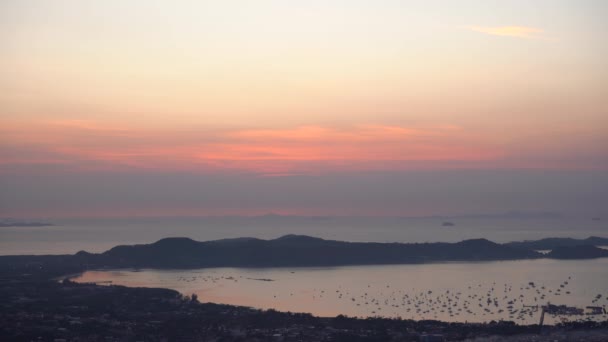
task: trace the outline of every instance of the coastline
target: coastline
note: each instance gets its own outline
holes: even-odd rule
[[[100,285],[92,283],[76,283],[70,280],[90,270],[106,271],[131,269],[143,273],[150,269],[189,271],[197,268],[164,267],[159,268],[121,267],[111,263],[104,265],[89,263],[90,253],[81,252],[74,255],[44,256],[10,256],[0,257],[2,267],[0,283],[3,309],[0,315],[0,336],[7,340],[22,341],[29,340],[22,330],[17,331],[12,327],[27,327],[28,333],[61,338],[90,335],[90,331],[104,329],[111,332],[111,337],[132,340],[141,335],[152,341],[167,332],[185,334],[190,338],[202,340],[220,337],[228,341],[236,341],[245,338],[271,339],[278,334],[286,341],[295,341],[304,336],[309,340],[327,341],[346,340],[375,341],[408,337],[416,340],[429,333],[440,335],[448,341],[488,336],[500,336],[507,338],[522,336],[534,336],[538,342],[557,334],[584,333],[591,342],[595,337],[599,341],[608,338],[608,321],[559,323],[542,327],[536,324],[519,324],[512,320],[500,320],[483,323],[452,322],[430,319],[416,320],[375,316],[358,318],[344,316],[324,317],[293,311],[281,311],[234,305],[206,303],[203,296],[192,296],[167,288],[128,287],[111,283]],[[465,264],[486,265],[501,261],[534,261],[546,258],[507,260],[465,260]],[[445,260],[422,263],[398,264],[405,266],[438,265],[456,265],[463,261]],[[333,271],[341,268],[360,267],[355,265],[312,266],[312,268]],[[287,271],[312,269],[296,264],[278,268]],[[40,317],[64,317],[58,320],[40,320]],[[251,266],[244,269],[251,270],[268,268]],[[183,336],[170,335],[175,340],[181,340]],[[152,325],[141,323],[145,316],[145,322],[155,321]],[[397,264],[384,263],[379,265],[389,267]],[[202,269],[218,269],[219,265]],[[128,330],[135,335],[123,335]],[[242,322],[256,322],[249,326]],[[376,264],[363,264],[372,268]],[[112,327],[121,327],[122,332]]]
[[[608,337],[608,321],[601,322],[571,323],[540,327],[536,325],[519,325],[508,321],[484,323],[450,323],[433,320],[416,321],[376,317],[360,319],[340,315],[335,317],[316,317],[309,314],[252,309],[247,307],[205,303],[194,297],[184,296],[173,290],[153,288],[130,288],[122,286],[103,286],[65,281],[61,283],[53,282],[2,282],[3,309],[0,313],[0,338],[13,341],[25,341],[42,336],[45,340],[78,338],[86,340],[96,340],[100,337],[112,340],[136,340],[161,341],[165,339],[178,341],[193,340],[209,341],[220,339],[227,341],[260,340],[275,340],[279,337],[284,341],[381,341],[395,339],[419,340],[428,335],[440,336],[442,340],[455,341],[493,336],[514,341],[526,341],[532,338],[536,341],[551,341],[558,336],[586,336],[586,341],[601,341]],[[26,309],[27,314],[16,314]]]

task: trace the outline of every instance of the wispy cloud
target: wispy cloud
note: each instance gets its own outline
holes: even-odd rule
[[[171,169],[224,170],[245,170],[263,174],[312,173],[323,170],[409,169],[414,163],[433,163],[457,161],[467,162],[494,160],[500,152],[484,146],[461,127],[447,125],[431,126],[407,126],[372,124],[362,124],[339,127],[313,125],[283,128],[259,129],[218,129],[209,131],[193,130],[189,131],[177,130],[151,131],[139,128],[117,127],[84,122],[59,122],[22,125],[6,125],[0,131],[0,135],[10,138],[3,146],[5,158],[0,161],[1,166],[32,164],[59,164],[75,166],[79,169],[136,168],[167,170]]]
[[[473,31],[496,36],[500,36],[520,38],[527,39],[547,39],[544,35],[544,30],[539,28],[522,26],[503,26],[493,27],[471,26],[467,26],[466,28]]]

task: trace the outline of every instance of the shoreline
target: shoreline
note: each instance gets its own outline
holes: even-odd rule
[[[489,263],[482,267],[477,264],[436,264],[429,268],[425,265],[355,266],[323,268],[220,268],[184,270],[162,269],[104,269],[92,270],[94,274],[72,277],[72,281],[97,283],[110,280],[115,285],[173,289],[185,295],[195,293],[211,302],[296,312],[307,312],[324,317],[342,314],[357,317],[400,317],[404,319],[436,319],[448,322],[469,322],[512,321],[524,325],[537,323],[540,317],[540,307],[550,303],[584,308],[588,305],[607,305],[604,298],[596,304],[591,294],[605,293],[606,287],[598,283],[606,273],[602,270],[607,261],[598,260],[589,264],[591,270],[601,271],[600,275],[591,276],[584,272],[576,272],[588,262],[574,261],[568,266],[561,266],[562,260],[549,261],[549,272],[559,272],[548,278],[539,273],[535,276],[511,280],[510,275],[521,271],[536,272],[547,267],[548,263],[541,260],[523,261]],[[571,321],[585,319],[604,320],[605,316],[557,316],[548,318],[547,323],[557,323],[561,318]],[[443,282],[456,272],[467,279],[446,286],[432,285],[429,281]],[[433,295],[427,298],[442,302],[415,306],[427,290],[433,290]],[[476,271],[491,274],[495,272],[504,273],[508,276],[475,278]],[[441,305],[451,299],[454,306],[440,313]],[[268,284],[251,281],[260,278],[276,280]],[[486,296],[492,290],[492,305],[486,306]],[[477,307],[478,299],[483,297],[483,307]],[[340,277],[340,281],[324,281],[332,277]],[[514,308],[508,302],[516,298]],[[416,282],[409,281],[411,277],[417,278]],[[566,281],[565,288],[559,286]],[[299,286],[306,279],[306,285]],[[536,305],[536,310],[528,309]],[[381,303],[373,305],[374,300]],[[521,314],[512,311],[520,310]]]
[[[82,251],[73,255],[0,257],[0,340],[29,341],[43,335],[45,340],[85,338],[95,339],[96,331],[105,331],[110,339],[161,341],[160,336],[169,340],[203,340],[222,339],[227,341],[258,340],[271,340],[278,335],[285,341],[352,341],[419,340],[426,334],[436,334],[447,340],[461,340],[491,336],[508,338],[520,336],[534,336],[537,341],[550,341],[564,334],[585,334],[587,341],[608,339],[608,320],[549,324],[542,327],[536,324],[519,324],[510,319],[494,320],[487,322],[452,322],[433,319],[408,319],[373,316],[358,318],[341,315],[323,317],[272,309],[262,310],[244,306],[206,303],[204,296],[190,296],[168,288],[150,287],[130,287],[113,284],[76,283],[65,279],[77,277],[87,271],[138,270],[154,269],[161,270],[177,269],[181,270],[229,268],[268,269],[254,265],[240,266],[224,266],[225,261],[218,257],[213,267],[200,267],[197,263],[176,264],[189,267],[175,267],[165,263],[160,267],[129,267],[131,262],[122,262],[121,256],[139,260],[137,254],[150,248],[159,260],[163,260],[163,255],[196,255],[199,246],[228,246],[238,251],[244,241],[226,241],[202,243],[180,239],[176,245],[174,240],[136,247],[137,251],[129,255],[133,247],[122,246],[118,253],[100,261],[97,256]],[[548,258],[527,258],[511,260],[435,260],[422,263],[391,263],[352,265],[321,265],[307,266],[300,263],[270,268],[287,270],[304,269],[327,269],[402,265],[406,266],[469,264],[479,266],[500,261],[534,261]],[[320,246],[324,248],[359,247],[369,245],[344,243],[315,239],[278,240],[279,246],[288,252],[314,250]],[[463,250],[471,249],[470,245],[491,248],[502,246],[482,239],[464,243]],[[404,248],[402,244],[370,244],[375,248],[395,247]],[[254,242],[264,247],[274,242]],[[418,244],[404,246],[417,249]],[[562,262],[570,259],[549,259]],[[437,246],[454,246],[454,244],[440,244]]]
[[[18,281],[14,282],[0,282],[2,287],[3,309],[0,313],[0,338],[13,341],[26,341],[40,337],[46,340],[79,338],[83,340],[97,340],[98,333],[102,331],[109,340],[199,340],[208,341],[219,339],[226,341],[260,340],[275,340],[280,334],[282,341],[382,341],[396,339],[419,340],[428,335],[440,336],[445,341],[455,341],[493,336],[512,340],[528,340],[531,336],[536,341],[552,341],[557,337],[584,334],[587,341],[601,341],[608,338],[608,321],[598,322],[576,322],[554,325],[519,325],[511,321],[494,321],[486,323],[454,323],[435,320],[411,320],[376,317],[362,319],[340,315],[333,317],[319,317],[308,314],[255,309],[248,307],[200,302],[197,297],[185,296],[173,290],[158,288],[133,288],[117,285],[105,286],[70,282]]]

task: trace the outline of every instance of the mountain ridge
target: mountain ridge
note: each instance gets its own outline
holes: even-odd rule
[[[534,250],[513,246],[512,243],[501,244],[482,238],[465,240],[458,242],[409,243],[353,242],[330,240],[303,235],[290,234],[277,238],[267,240],[249,237],[204,241],[198,241],[185,237],[168,237],[149,244],[126,245],[116,246],[102,253],[92,253],[81,251],[72,255],[42,255],[0,256],[0,277],[20,275],[21,276],[52,277],[94,269],[148,268],[167,269],[186,269],[224,267],[323,267],[367,265],[415,264],[445,262],[467,262],[538,259],[542,258],[561,259],[586,259],[608,257],[608,251],[591,245],[557,247],[555,251],[544,255]],[[592,237],[584,241],[602,242],[604,238]]]
[[[557,238],[553,237],[536,240],[516,241],[504,244],[513,247],[535,250],[551,250],[560,247],[569,247],[586,245],[589,246],[608,246],[608,238],[604,238],[595,236],[591,236],[585,239],[565,238]]]

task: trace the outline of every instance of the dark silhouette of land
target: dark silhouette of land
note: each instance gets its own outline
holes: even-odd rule
[[[279,312],[274,310],[261,310],[245,307],[209,303],[205,303],[205,298],[190,297],[168,289],[142,288],[131,288],[120,286],[103,286],[92,284],[80,284],[69,281],[23,281],[14,279],[0,281],[0,341],[248,341],[422,341],[426,340],[445,341],[455,341],[495,335],[533,341],[550,341],[572,337],[582,341],[604,341],[608,334],[608,322],[573,322],[543,327],[544,335],[537,335],[541,328],[537,325],[518,325],[510,321],[483,323],[450,323],[432,320],[422,320],[418,321],[376,317],[362,319],[352,318],[340,315],[335,317],[317,317],[304,313]]]
[[[183,269],[221,267],[300,267],[420,263],[458,261],[491,261],[547,258],[564,259],[580,259],[608,257],[608,250],[598,248],[593,245],[569,245],[576,241],[584,241],[602,244],[606,239],[594,237],[584,240],[562,239],[548,239],[518,243],[499,244],[483,239],[475,239],[454,243],[370,243],[335,241],[300,235],[287,235],[276,239],[266,240],[254,238],[238,238],[199,242],[188,238],[166,238],[150,244],[118,246],[99,254],[95,254],[82,251],[72,255],[12,256],[0,256],[0,274],[6,275],[29,274],[47,277],[76,273],[91,269],[112,268],[179,268]],[[548,241],[552,242],[551,246],[554,251],[545,255],[537,252],[530,247],[549,246]],[[558,241],[565,241],[562,246]]]
[[[513,322],[467,323],[449,323],[437,321],[419,321],[383,318],[358,319],[341,316],[330,318],[199,302],[199,298],[185,296],[172,290],[77,284],[65,279],[68,275],[90,269],[132,267],[178,268],[218,267],[222,266],[255,267],[417,263],[426,262],[531,259],[546,257],[562,259],[608,256],[608,252],[590,245],[557,247],[546,256],[529,249],[498,244],[482,239],[467,240],[457,243],[430,243],[414,244],[392,243],[355,243],[327,240],[305,236],[288,235],[274,240],[246,238],[199,242],[186,238],[166,238],[152,244],[116,247],[100,254],[81,252],[71,255],[25,256],[0,256],[0,340],[17,341],[70,339],[91,341],[112,340],[145,340],[149,341],[198,340],[247,341],[251,340],[318,341],[359,341],[424,340],[428,337],[440,340],[458,340],[492,335],[533,337],[536,341],[552,341],[557,336],[583,336],[586,341],[603,341],[608,335],[608,322],[571,322],[543,328],[545,333],[539,336],[540,327],[536,325],[517,325]]]
[[[535,250],[552,250],[559,247],[588,246],[608,246],[608,238],[592,236],[585,239],[561,238],[548,238],[530,241],[512,242],[505,244],[505,245],[513,247]]]
[[[2,219],[4,220],[0,220],[0,228],[5,227],[39,227],[54,226],[54,224],[46,222],[24,221],[20,220],[8,219]]]
[[[166,238],[151,244],[124,246],[118,246],[99,254],[94,254],[83,251],[70,255],[24,256],[0,256],[0,270],[4,273],[14,273],[17,269],[37,268],[44,272],[57,275],[98,268],[195,268],[218,267],[288,267],[393,264],[403,264],[452,261],[483,261],[528,259],[541,258],[542,254],[529,250],[502,245],[483,239],[466,240],[458,243],[367,243],[336,241],[298,235],[287,235],[276,239],[266,240],[251,238],[241,238],[199,242],[188,238]]]
[[[456,243],[369,243],[334,241],[299,235],[287,235],[276,239],[268,240],[244,238],[199,242],[186,238],[167,238],[149,245],[119,246],[111,249],[99,255],[81,255],[93,262],[97,259],[113,265],[128,267],[271,267],[294,266],[329,266],[383,264],[398,264],[449,261],[505,260],[535,258],[540,256],[537,252],[500,245],[484,239],[468,240]]]
[[[603,249],[590,245],[576,245],[574,246],[561,246],[557,247],[547,254],[547,257],[555,259],[586,259],[608,257],[608,250]]]

